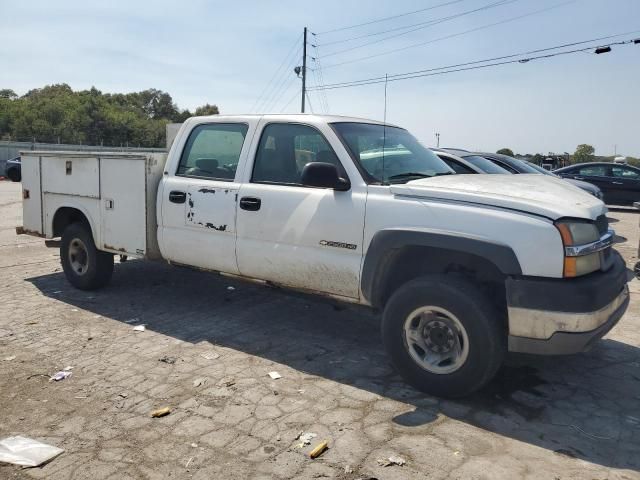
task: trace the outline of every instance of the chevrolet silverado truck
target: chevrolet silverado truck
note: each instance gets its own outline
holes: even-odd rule
[[[613,248],[604,203],[562,180],[542,175],[456,175],[445,163],[402,128],[380,122],[336,116],[298,115],[194,116],[183,124],[168,154],[48,152],[23,152],[23,226],[17,232],[49,238],[61,237],[60,258],[68,282],[82,290],[104,287],[113,275],[115,255],[130,256],[223,273],[365,305],[382,313],[382,341],[396,369],[408,382],[424,392],[447,397],[464,396],[482,387],[494,376],[508,351],[547,355],[578,353],[590,347],[617,323],[628,307],[627,269],[620,255]]]

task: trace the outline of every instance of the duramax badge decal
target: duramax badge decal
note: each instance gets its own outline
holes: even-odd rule
[[[325,246],[339,248],[343,248],[351,250],[356,250],[357,246],[358,245],[341,242],[337,242],[324,240],[322,240],[318,243],[322,246]]]

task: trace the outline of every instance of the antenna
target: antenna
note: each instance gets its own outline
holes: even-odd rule
[[[388,74],[385,74],[384,93],[384,103],[383,126],[383,135],[382,158],[382,183],[385,184],[385,159],[386,137],[386,127],[387,105],[387,86]]]

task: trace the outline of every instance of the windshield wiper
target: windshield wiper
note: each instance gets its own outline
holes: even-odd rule
[[[407,180],[414,179],[431,177],[432,176],[427,174],[416,172],[408,172],[400,174],[389,176],[388,179],[389,181],[398,180]]]

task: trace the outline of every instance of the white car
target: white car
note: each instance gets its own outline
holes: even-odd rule
[[[194,117],[183,124],[167,156],[156,154],[23,152],[24,226],[17,231],[50,238],[62,236],[60,255],[66,278],[79,289],[103,288],[112,276],[114,254],[159,260],[263,281],[363,305],[382,311],[382,340],[394,364],[407,381],[423,391],[442,396],[463,396],[483,386],[494,376],[507,351],[543,354],[565,354],[583,351],[615,325],[626,310],[629,301],[625,263],[612,248],[613,233],[608,228],[605,206],[600,200],[553,177],[542,175],[512,175],[506,183],[501,175],[455,175],[445,163],[402,128],[369,120],[332,116],[296,115]]]

